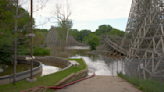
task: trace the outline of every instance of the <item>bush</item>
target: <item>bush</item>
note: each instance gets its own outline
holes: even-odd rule
[[[90,38],[87,42],[87,43],[90,47],[90,50],[96,50],[96,46],[100,45],[100,38],[99,37],[92,34],[90,34],[89,37]]]
[[[0,46],[0,63],[7,63],[14,62],[12,55],[14,54],[14,50],[13,50],[12,46],[2,45],[4,46]]]
[[[14,49],[13,46],[14,48],[13,44],[14,40],[14,37],[16,37],[16,35],[13,35],[13,31],[6,29],[4,29],[0,28],[0,63],[8,63],[13,62],[13,57],[12,57],[14,54]]]
[[[38,56],[50,55],[50,51],[52,50],[48,49],[47,49],[39,47],[35,47],[33,50],[33,55]]]

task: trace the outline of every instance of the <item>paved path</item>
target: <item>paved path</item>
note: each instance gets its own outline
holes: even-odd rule
[[[62,89],[60,89],[54,92],[143,92],[141,91],[131,84],[120,78],[116,76],[115,77],[109,76],[95,76],[95,77],[88,79],[85,80],[80,82],[64,88]]]

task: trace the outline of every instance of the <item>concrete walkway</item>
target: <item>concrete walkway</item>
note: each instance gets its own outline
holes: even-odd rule
[[[143,92],[141,91],[131,84],[120,78],[116,76],[115,77],[109,76],[95,76],[95,77],[88,79],[84,80],[80,82],[64,88],[62,89],[60,89],[54,92]]]

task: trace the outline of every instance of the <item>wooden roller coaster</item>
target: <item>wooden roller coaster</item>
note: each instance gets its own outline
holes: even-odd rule
[[[97,52],[98,52],[105,56],[119,56],[117,55],[125,56],[133,62],[132,61],[132,59],[140,58],[140,62],[144,65],[142,75],[143,73],[144,78],[150,77],[159,76],[159,69],[161,64],[164,64],[163,57],[164,59],[164,27],[163,29],[164,23],[164,1],[162,0],[132,0],[132,3],[128,20],[124,37],[121,39],[114,42],[115,37],[102,36],[101,39],[102,43],[101,48],[99,48]],[[164,70],[161,71],[164,72]]]

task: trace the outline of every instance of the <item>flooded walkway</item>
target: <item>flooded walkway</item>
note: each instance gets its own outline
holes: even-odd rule
[[[85,80],[70,86],[66,87],[62,89],[57,90],[56,92],[143,92],[141,91],[131,84],[120,78],[116,76],[112,77],[113,76],[100,76],[98,75],[92,78],[88,79]]]
[[[77,47],[76,48],[76,50],[71,50],[69,51],[73,51],[74,55],[70,55],[69,59],[74,58],[83,58],[88,66],[89,70],[91,70],[95,72],[96,76],[93,77],[82,81],[61,89],[54,91],[57,92],[143,92],[136,88],[136,87],[117,76],[117,71],[120,71],[122,69],[121,65],[122,63],[118,61],[119,62],[105,62],[103,58],[101,56],[92,54],[86,52],[89,52],[90,51],[83,47]],[[92,75],[93,74],[92,72],[88,72],[88,75]],[[117,63],[119,67],[115,67],[117,66]],[[72,49],[71,47],[70,49]],[[78,51],[77,49],[78,48]]]

